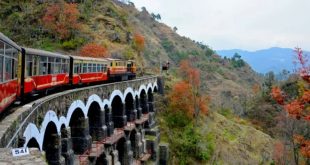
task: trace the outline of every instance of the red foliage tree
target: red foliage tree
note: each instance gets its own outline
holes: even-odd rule
[[[190,118],[195,118],[197,122],[197,120],[200,113],[205,114],[209,113],[208,112],[208,108],[207,103],[209,99],[208,97],[201,93],[200,86],[200,71],[192,66],[189,61],[185,60],[181,61],[179,70],[183,80],[180,81],[174,84],[173,88],[169,96],[171,103],[171,105],[174,109],[182,111]]]
[[[143,35],[139,34],[135,34],[133,38],[134,40],[134,42],[136,49],[139,53],[143,51],[145,47],[145,39]]]
[[[174,110],[175,109],[176,109],[185,113],[189,118],[193,118],[194,108],[192,100],[193,96],[191,92],[188,92],[191,90],[191,86],[187,82],[183,81],[181,81],[174,84],[172,91],[169,96],[170,98],[170,104]]]
[[[271,91],[271,96],[276,100],[278,104],[283,105],[284,103],[284,97],[283,97],[281,89],[278,87],[273,87]]]
[[[310,96],[310,65],[307,63],[308,61],[306,57],[300,48],[296,48],[295,50],[298,61],[298,62],[301,66],[299,73],[300,77],[306,82],[306,89],[303,90],[303,94],[297,98],[292,100],[285,100],[282,93],[283,93],[279,87],[275,87],[272,89],[271,96],[281,105],[283,105],[283,109],[291,116],[297,119],[298,120],[303,120],[310,121],[310,114],[309,110]],[[305,157],[310,158],[310,140],[306,140],[301,136],[297,135],[296,134],[294,138],[300,145],[301,152]]]
[[[107,49],[100,45],[94,43],[90,43],[85,45],[81,48],[80,53],[81,56],[94,57],[106,57],[108,56]]]
[[[81,26],[79,25],[78,20],[80,13],[77,7],[77,4],[72,3],[68,3],[62,2],[63,3],[59,3],[53,4],[47,7],[46,11],[42,19],[43,26],[47,29],[51,31],[53,34],[61,39],[65,39],[69,38],[72,34],[74,30],[76,30]]]

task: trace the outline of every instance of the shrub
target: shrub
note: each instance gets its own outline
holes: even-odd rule
[[[73,50],[82,45],[85,43],[85,39],[81,38],[75,38],[68,41],[64,41],[62,44],[62,48],[66,49],[67,50]]]
[[[204,137],[202,135],[197,128],[196,128],[191,124],[189,124],[185,127],[181,129],[183,130],[173,131],[172,148],[172,150],[176,155],[179,161],[179,164],[190,164],[190,159],[194,159],[198,161],[205,161],[209,160],[214,151],[214,137],[212,134],[208,134],[205,138],[206,138],[207,142],[203,142]]]
[[[161,44],[166,51],[168,52],[172,52],[174,48],[174,46],[172,42],[167,39],[164,39],[161,43]]]
[[[108,56],[107,49],[104,47],[95,43],[91,43],[87,44],[82,47],[80,51],[80,55],[82,56],[95,57],[106,57]]]
[[[134,38],[134,46],[135,48],[139,53],[143,51],[145,47],[145,40],[144,36],[143,36],[140,34],[135,34],[133,40]]]

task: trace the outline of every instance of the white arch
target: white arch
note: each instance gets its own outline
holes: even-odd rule
[[[42,123],[40,131],[39,130],[35,124],[31,123],[29,123],[23,135],[24,136],[26,140],[25,141],[24,147],[28,147],[25,145],[27,145],[31,138],[35,138],[40,148],[38,149],[42,150],[43,148],[44,134],[45,136],[46,129],[49,123],[51,123],[55,124],[56,130],[58,135],[60,135],[61,124],[62,122],[58,120],[57,114],[53,111],[49,110],[46,114]]]
[[[40,133],[38,129],[35,124],[31,123],[29,123],[26,128],[23,134],[23,138],[24,136],[25,138],[24,148],[26,148],[28,143],[29,143],[29,142],[33,137],[36,140],[39,145],[39,146],[41,150],[41,144],[39,143],[39,139]]]
[[[119,90],[114,90],[110,96],[109,101],[110,99],[110,104],[112,104],[112,102],[114,98],[114,97],[119,96],[121,99],[122,103],[126,102],[124,101],[124,97],[121,91]]]
[[[157,81],[153,83],[153,91],[155,90],[155,86],[158,91],[158,88]]]
[[[125,100],[127,96],[130,92],[132,94],[134,101],[135,99],[135,93],[131,87],[130,87],[126,89],[124,93],[124,98]]]
[[[57,132],[60,136],[60,128],[61,126],[56,113],[53,111],[49,110],[45,115],[44,119],[41,125],[40,133],[42,134],[43,133],[44,135],[45,131],[45,130],[47,126],[50,122],[53,122],[55,124],[57,131]]]
[[[146,86],[144,84],[140,86],[138,93],[139,97],[140,97],[142,89],[143,91],[144,89],[147,95],[147,93]]]
[[[85,114],[88,114],[89,109],[91,105],[93,102],[97,102],[99,104],[100,108],[101,109],[105,108],[104,107],[103,103],[101,99],[98,95],[94,94],[92,95],[88,98],[88,100],[86,105],[86,109],[87,113]]]
[[[65,125],[66,129],[68,127],[66,125],[67,121],[66,117],[62,116],[59,118],[59,122],[60,128],[59,129],[61,134],[61,126],[64,125]]]
[[[66,123],[66,127],[69,127],[69,125],[72,115],[76,109],[77,110],[79,108],[81,109],[83,113],[85,118],[87,118],[87,112],[85,104],[80,100],[76,100],[78,101],[74,101],[71,105],[68,111],[66,118],[67,119]]]
[[[153,92],[153,88],[152,83],[149,83],[147,86],[147,91],[146,92],[150,91],[149,90],[150,88],[152,93]]]

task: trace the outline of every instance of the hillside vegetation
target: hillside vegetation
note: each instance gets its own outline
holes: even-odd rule
[[[246,114],[248,110],[249,99],[255,96],[254,86],[260,86],[262,80],[247,64],[237,59],[221,58],[208,46],[183,36],[178,35],[176,30],[162,23],[144,8],[139,12],[132,3],[127,4],[114,0],[96,0],[80,1],[75,5],[66,6],[66,2],[62,0],[51,2],[47,0],[12,1],[7,0],[0,0],[0,31],[20,45],[65,53],[65,54],[84,55],[90,52],[86,45],[105,53],[93,55],[98,56],[137,60],[140,75],[146,72],[155,74],[159,74],[160,63],[171,62],[171,67],[168,72],[163,73],[165,80],[167,94],[176,82],[181,79],[177,68],[182,60],[189,59],[195,67],[199,69],[201,82],[199,93],[209,96],[209,117],[201,117],[198,123],[199,127],[187,123],[179,128],[170,127],[169,120],[181,121],[174,116],[170,118],[165,117],[168,104],[166,99],[159,101],[159,120],[163,136],[162,140],[171,144],[171,163],[176,164],[181,162],[185,164],[197,163],[224,164],[265,164],[271,162],[273,141],[271,137],[253,128],[246,122],[241,124],[216,113],[218,111],[222,113],[228,112],[242,116]],[[57,18],[58,22],[65,31],[50,30],[51,25],[47,21],[51,16]],[[197,145],[203,146],[194,153],[190,154],[192,147],[197,150]],[[67,19],[74,22],[74,27],[69,23],[61,19]],[[192,135],[196,135],[196,140],[192,141]],[[183,151],[182,144],[188,144]],[[43,20],[47,13],[51,13],[47,18]],[[185,128],[187,132],[183,132]],[[189,139],[190,143],[186,143]]]
[[[95,43],[105,48],[109,56],[118,58],[133,59],[137,60],[140,67],[144,67],[153,72],[158,72],[159,68],[159,62],[164,63],[168,61],[174,66],[178,64],[182,59],[191,59],[202,72],[201,76],[204,83],[204,88],[214,100],[212,103],[216,105],[225,104],[218,101],[221,100],[223,93],[228,92],[237,104],[241,97],[245,95],[251,95],[251,89],[253,85],[257,84],[260,80],[248,65],[239,68],[234,66],[229,60],[225,60],[214,54],[214,51],[207,46],[200,43],[179,35],[172,29],[164,24],[159,22],[145,9],[139,12],[132,3],[127,5],[117,1],[105,0],[97,0],[83,1],[77,5],[78,11],[78,28],[69,30],[70,35],[65,38],[60,35],[54,34],[52,29],[47,29],[43,19],[47,11],[54,3],[44,3],[44,0],[40,1],[35,0],[27,1],[16,1],[2,0],[0,4],[1,9],[0,14],[0,31],[21,45],[31,47],[79,55],[82,47],[89,43]],[[145,44],[142,54],[138,57],[139,51],[135,42],[135,35],[143,36]],[[71,12],[70,8],[63,12]],[[64,3],[62,0],[58,2]]]

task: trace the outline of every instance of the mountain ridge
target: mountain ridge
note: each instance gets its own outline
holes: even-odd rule
[[[294,63],[295,59],[294,54],[294,49],[289,48],[277,47],[272,47],[253,51],[249,51],[241,49],[234,49],[216,50],[216,51],[220,56],[225,57],[225,56],[231,58],[236,53],[238,53],[241,57],[243,59],[248,63],[250,64],[250,65],[256,72],[265,74],[266,73],[270,71],[272,71],[276,73],[280,73],[284,69],[292,73],[292,72],[296,71],[296,66]],[[305,54],[310,54],[310,51],[304,51]]]

